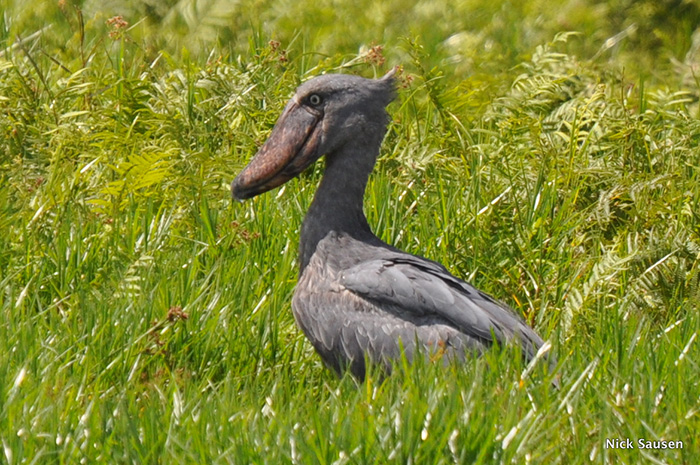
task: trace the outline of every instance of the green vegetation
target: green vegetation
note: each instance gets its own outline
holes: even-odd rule
[[[700,11],[695,2],[613,0],[528,1],[404,2],[260,1],[34,2],[0,1],[0,79],[0,463],[317,463],[321,464],[408,463],[697,463],[700,459],[700,315],[700,137],[697,33]],[[403,65],[403,81],[379,164],[368,189],[365,212],[383,240],[437,261],[517,309],[551,342],[559,360],[560,391],[541,367],[525,367],[509,348],[447,369],[426,362],[404,367],[393,377],[360,384],[327,371],[294,324],[289,305],[296,278],[298,230],[321,173],[320,166],[282,188],[243,204],[232,204],[227,185],[264,140],[296,84],[314,74],[340,72],[379,75],[397,63]],[[636,439],[683,441],[683,449],[639,450]],[[634,440],[635,449],[606,449],[606,438]]]

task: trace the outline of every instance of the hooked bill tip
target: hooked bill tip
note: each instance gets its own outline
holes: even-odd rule
[[[248,192],[241,186],[239,180],[237,176],[231,184],[231,193],[233,201],[240,203],[242,203],[253,196]]]

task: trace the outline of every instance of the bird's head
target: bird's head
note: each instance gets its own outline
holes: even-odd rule
[[[298,88],[275,125],[268,139],[250,162],[232,182],[232,194],[235,199],[242,200],[250,198],[277,187],[298,175],[323,155],[332,153],[357,138],[379,139],[377,143],[381,142],[388,120],[385,108],[394,99],[394,69],[378,80],[349,75],[323,75],[307,81]]]

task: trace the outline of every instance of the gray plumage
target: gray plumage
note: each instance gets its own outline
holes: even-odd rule
[[[506,306],[451,274],[440,264],[399,250],[383,242],[372,233],[362,209],[364,193],[368,178],[375,164],[388,121],[385,106],[395,97],[392,72],[382,79],[374,80],[345,75],[327,75],[315,78],[300,86],[274,128],[270,137],[250,163],[232,183],[233,197],[239,199],[249,198],[285,183],[325,154],[325,172],[302,226],[300,242],[300,277],[291,305],[296,321],[326,364],[339,374],[349,368],[355,377],[364,379],[367,359],[389,369],[402,353],[411,361],[418,352],[445,360],[462,359],[498,343],[520,343],[525,359],[531,359],[543,343],[542,339]]]

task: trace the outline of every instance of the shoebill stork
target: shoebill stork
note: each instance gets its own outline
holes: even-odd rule
[[[526,360],[532,359],[544,341],[507,306],[453,275],[439,263],[401,251],[379,239],[372,231],[363,211],[363,198],[368,178],[374,167],[389,120],[385,108],[394,99],[394,71],[376,80],[349,75],[321,75],[302,84],[288,103],[264,145],[232,183],[232,196],[239,201],[253,197],[286,183],[325,155],[325,172],[301,227],[299,280],[291,303],[295,320],[327,366],[339,374],[348,369],[359,380],[365,379],[366,361],[391,369],[391,365],[404,353],[409,362],[419,353],[446,360],[459,359],[482,352],[494,344],[519,343]]]

